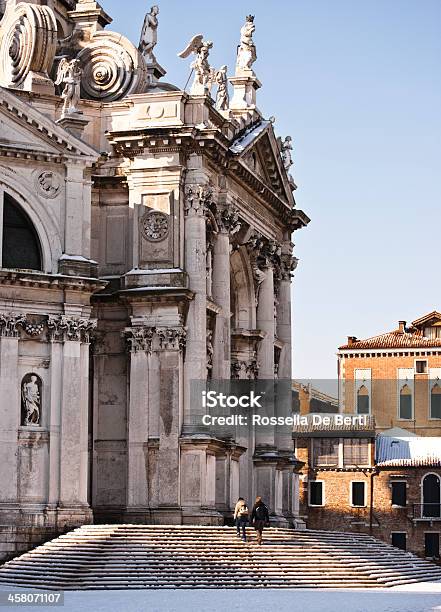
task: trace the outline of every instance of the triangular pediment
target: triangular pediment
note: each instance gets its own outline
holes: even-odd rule
[[[0,87],[0,156],[22,154],[61,155],[73,158],[81,158],[87,161],[95,161],[98,156],[98,152],[85,142],[71,134],[60,125],[50,119],[21,98],[5,88]]]
[[[432,312],[412,322],[413,326],[420,329],[426,326],[441,326],[441,313],[437,311],[432,311]]]
[[[271,121],[261,121],[260,123],[250,128],[235,140],[230,147],[230,151],[235,155],[246,168],[280,198],[291,205],[295,205],[290,181],[281,159],[280,147],[275,137]]]

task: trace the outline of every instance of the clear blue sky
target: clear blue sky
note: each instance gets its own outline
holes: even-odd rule
[[[155,51],[159,62],[169,71],[164,79],[183,88],[189,73],[189,61],[175,57],[193,35],[201,32],[215,43],[210,56],[214,67],[227,64],[232,74],[240,27],[248,13],[255,14],[258,61],[253,66],[264,87],[258,92],[258,104],[265,117],[275,115],[278,135],[293,135],[297,205],[313,219],[307,228],[293,234],[299,261],[293,292],[295,378],[333,378],[336,373],[336,349],[350,334],[365,338],[396,327],[398,319],[412,320],[434,309],[441,309],[440,269],[441,259],[441,154],[441,0],[346,0],[237,1],[167,0],[160,2],[159,41]],[[139,0],[102,0],[103,6],[115,20],[110,28],[122,32],[137,44],[144,16],[151,4]]]

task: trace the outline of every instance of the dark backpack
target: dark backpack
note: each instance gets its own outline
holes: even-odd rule
[[[255,509],[255,514],[256,520],[263,521],[267,520],[268,515],[266,506],[263,504],[259,504]]]

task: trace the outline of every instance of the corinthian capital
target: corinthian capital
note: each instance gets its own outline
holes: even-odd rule
[[[151,352],[152,348],[152,342],[155,329],[154,327],[131,327],[124,330],[123,334],[125,338],[128,352],[137,352],[144,351]]]
[[[186,329],[182,327],[176,328],[156,328],[156,331],[159,343],[159,350],[182,350],[185,348],[186,338]]]
[[[56,341],[60,342],[71,341],[76,341],[85,343],[89,343],[91,339],[91,336],[97,325],[97,321],[95,320],[60,315],[58,316],[51,316],[48,318],[47,325],[49,332],[49,338],[52,342]]]
[[[201,217],[205,216],[212,202],[212,190],[210,186],[206,185],[196,185],[187,186],[185,194],[184,211],[186,216],[197,216]]]
[[[216,220],[218,227],[221,232],[226,233],[233,235],[239,231],[241,226],[241,222],[239,218],[239,210],[234,206],[218,206],[216,212]]]
[[[285,281],[289,281],[293,275],[293,273],[296,268],[298,263],[298,259],[291,254],[282,254],[280,264],[280,272],[281,280]]]
[[[20,336],[20,329],[25,325],[26,321],[25,315],[21,314],[10,313],[8,314],[0,314],[0,336],[3,337],[15,338]]]

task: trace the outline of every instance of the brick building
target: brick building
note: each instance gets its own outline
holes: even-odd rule
[[[408,324],[399,320],[398,329],[364,340],[351,336],[338,353],[339,402],[337,415],[325,415],[312,401],[308,403],[306,389],[299,389],[300,415],[308,415],[294,429],[297,459],[304,463],[300,477],[300,513],[309,528],[371,533],[387,542],[425,556],[438,558],[441,527],[440,483],[441,479],[441,314],[435,311]]]
[[[374,419],[370,416],[363,417],[364,423],[338,424],[336,415],[327,415],[322,424],[314,424],[313,419],[318,415],[309,415],[304,422],[294,428],[297,458],[304,464],[300,471],[300,513],[308,528],[369,533],[400,548],[410,550],[422,556],[439,558],[441,523],[440,487],[441,477],[441,438],[415,436],[403,430],[391,430],[376,436]]]
[[[418,435],[441,436],[441,313],[434,311],[406,325],[406,321],[399,321],[397,329],[362,341],[350,335],[347,343],[339,348],[338,363],[340,411],[348,413],[375,415],[376,427],[380,432],[396,426],[413,432]]]
[[[337,413],[339,408],[338,399],[329,394],[317,389],[309,382],[305,384],[304,382],[293,380],[292,385],[293,411],[302,415],[312,413]]]

